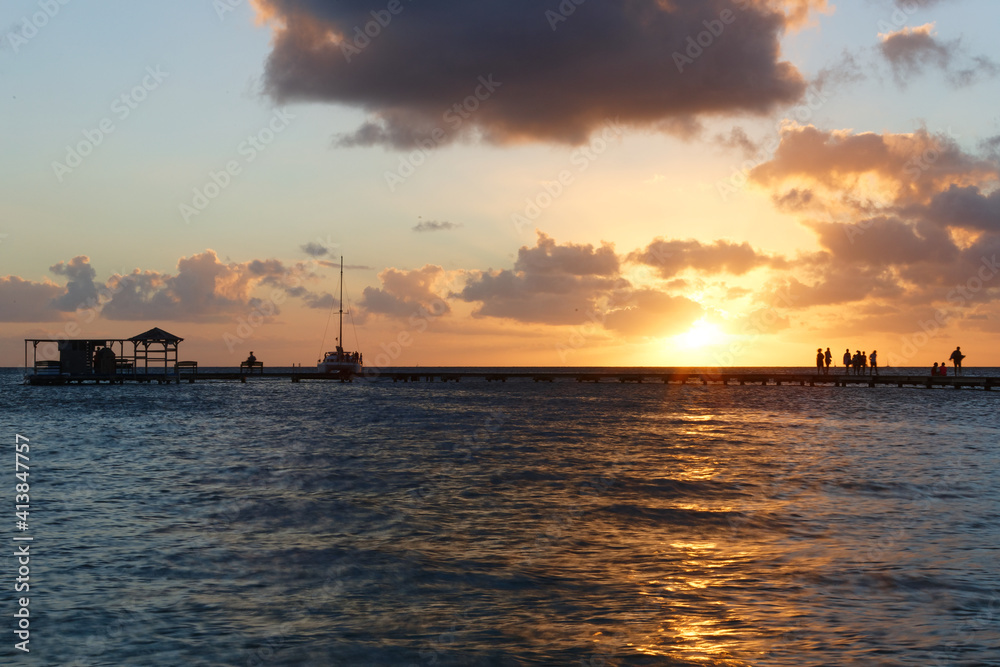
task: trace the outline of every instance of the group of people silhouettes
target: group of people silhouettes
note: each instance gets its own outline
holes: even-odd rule
[[[866,351],[856,350],[853,356],[847,348],[843,357],[843,361],[845,368],[845,374],[863,375],[867,374],[872,375],[879,375],[878,364],[877,350],[873,350],[870,356]]]
[[[966,356],[961,351],[960,347],[956,347],[955,351],[951,353],[949,360],[953,362],[955,375],[962,375],[962,361]],[[947,376],[947,362],[941,362],[940,366],[936,361],[931,369],[931,375],[938,376]]]
[[[847,348],[842,358],[845,369],[845,374],[863,375],[867,374],[878,375],[878,359],[876,349],[869,355],[864,351],[857,350],[853,355]],[[829,346],[825,351],[821,348],[817,348],[816,361],[817,374],[828,374],[833,358]],[[956,375],[960,375],[962,371],[962,360],[966,357],[957,346],[948,359],[953,362]],[[947,362],[935,363],[931,370],[931,375],[947,375]]]
[[[859,350],[852,355],[848,348],[843,355],[843,362],[846,374],[862,375],[866,373],[878,375],[877,351],[873,350],[870,356]],[[829,374],[829,370],[833,360],[832,353],[829,346],[824,352],[821,347],[817,349],[816,364],[818,374]]]

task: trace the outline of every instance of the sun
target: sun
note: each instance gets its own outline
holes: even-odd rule
[[[674,342],[681,348],[689,350],[698,349],[719,344],[725,341],[726,335],[716,324],[708,321],[703,317],[693,323],[691,327],[688,331],[673,337]]]

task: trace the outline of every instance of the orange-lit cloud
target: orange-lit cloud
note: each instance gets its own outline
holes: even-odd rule
[[[1000,166],[995,159],[966,152],[952,137],[923,130],[906,134],[823,131],[813,127],[787,127],[773,159],[751,171],[751,180],[770,194],[779,207],[800,216],[801,222],[815,233],[821,252],[804,254],[790,263],[786,275],[775,274],[758,297],[765,302],[782,293],[790,310],[856,303],[844,328],[865,329],[915,327],[914,314],[930,308],[942,325],[952,321],[974,322],[981,305],[994,302],[1000,295]]]
[[[420,269],[407,271],[391,268],[382,271],[378,276],[382,287],[366,287],[359,305],[368,313],[406,318],[423,312],[433,313],[436,317],[450,312],[450,307],[436,290],[439,284],[446,279],[446,273],[441,266],[426,265]]]
[[[791,209],[809,208],[828,210],[833,206],[855,212],[871,206],[925,203],[937,193],[953,185],[964,186],[996,182],[997,163],[962,151],[955,139],[944,133],[932,133],[924,129],[905,134],[854,133],[848,130],[823,131],[813,126],[788,126],[782,131],[780,144],[772,159],[751,170],[750,178],[773,193],[776,202],[788,204]]]

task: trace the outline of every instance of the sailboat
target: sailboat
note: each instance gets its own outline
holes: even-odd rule
[[[345,351],[342,344],[343,340],[343,257],[341,257],[340,278],[339,323],[339,332],[336,349],[325,353],[324,358],[317,365],[318,371],[331,374],[338,372],[342,380],[348,380],[362,372],[362,354],[356,351],[352,352]]]

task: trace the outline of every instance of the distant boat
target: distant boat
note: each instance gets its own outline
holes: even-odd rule
[[[341,256],[340,281],[339,317],[339,332],[336,349],[325,353],[324,358],[317,365],[318,371],[330,374],[339,373],[342,380],[348,380],[362,372],[362,353],[345,351],[342,344],[343,340],[343,259]]]

